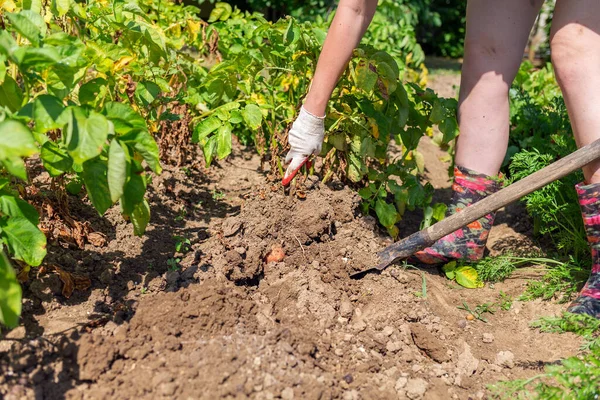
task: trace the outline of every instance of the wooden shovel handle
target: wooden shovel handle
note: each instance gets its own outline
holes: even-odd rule
[[[441,238],[492,212],[497,210],[544,186],[569,174],[600,158],[600,138],[548,166],[495,193],[455,214],[423,230],[415,233],[402,240],[391,245],[378,253],[381,263],[374,268],[381,269],[385,268],[395,260],[405,258],[431,245]]]

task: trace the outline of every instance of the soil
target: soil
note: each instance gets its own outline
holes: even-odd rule
[[[338,181],[323,186],[316,177],[308,176],[302,196],[286,194],[280,185],[268,181],[254,151],[236,144],[233,156],[206,171],[193,148],[183,167],[166,166],[163,175],[154,178],[148,192],[153,214],[146,236],[136,238],[115,207],[99,218],[79,196],[68,199],[74,216],[85,217],[94,231],[103,233],[107,241],[80,247],[50,242],[48,263],[92,280],[89,290],[75,290],[68,299],[62,295],[63,284],[55,270],[31,274],[24,286],[23,325],[7,333],[0,344],[0,395],[6,399],[204,398],[307,399],[471,399],[488,397],[487,385],[502,380],[534,376],[546,365],[577,353],[580,342],[576,336],[541,333],[528,327],[530,322],[543,315],[559,314],[566,306],[549,302],[514,302],[510,310],[486,314],[487,322],[466,319],[468,313],[457,308],[465,302],[471,306],[499,301],[500,290],[515,298],[541,273],[520,271],[506,281],[477,290],[464,289],[447,280],[437,269],[417,270],[394,266],[379,274],[370,274],[359,280],[349,279],[349,273],[375,264],[375,253],[391,242],[372,217],[359,214],[359,197]],[[514,204],[499,212],[487,246],[492,254],[538,247],[523,207]],[[436,201],[448,200],[450,183],[442,152],[425,137],[420,145],[428,168],[426,175],[436,189]],[[409,212],[401,223],[402,235],[417,231],[420,216]],[[187,238],[177,252],[174,237]]]

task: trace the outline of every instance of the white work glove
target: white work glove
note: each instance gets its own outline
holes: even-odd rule
[[[318,117],[308,112],[302,107],[298,116],[289,132],[288,141],[291,147],[290,150],[286,156],[285,163],[289,165],[285,174],[284,181],[298,169],[306,160],[312,154],[317,155],[321,152],[324,135],[324,117]]]

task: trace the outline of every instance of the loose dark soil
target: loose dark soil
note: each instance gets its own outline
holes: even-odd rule
[[[486,398],[486,386],[499,380],[533,376],[545,365],[577,353],[580,342],[575,336],[541,333],[528,327],[531,321],[543,315],[557,314],[566,307],[552,302],[514,302],[510,310],[487,315],[488,322],[466,320],[467,313],[457,308],[465,301],[471,306],[498,301],[500,290],[515,297],[524,291],[528,280],[540,278],[535,272],[518,273],[505,282],[477,290],[463,289],[448,281],[437,269],[421,270],[394,268],[353,281],[347,273],[373,265],[376,252],[391,242],[379,229],[374,218],[358,213],[359,198],[339,181],[323,186],[316,177],[307,177],[305,196],[286,195],[280,185],[268,182],[253,151],[237,145],[233,156],[207,171],[188,159],[183,168],[169,167],[149,187],[153,217],[146,236],[136,238],[115,207],[100,219],[78,198],[69,199],[74,215],[86,217],[94,231],[103,233],[108,240],[97,247],[87,242],[83,249],[57,242],[49,246],[48,263],[91,279],[92,286],[65,299],[57,273],[49,271],[36,277],[34,270],[24,287],[25,302],[22,326],[6,334],[0,345],[0,395],[6,399],[206,398],[305,399],[455,399]],[[536,247],[529,222],[520,205],[501,210],[487,246],[492,254]],[[429,169],[426,175],[436,186],[436,201],[445,201],[449,197],[447,167],[439,158],[444,154],[424,138],[421,148]],[[403,236],[418,230],[419,215],[409,213],[401,224]],[[189,239],[189,245],[176,252],[174,235]],[[265,262],[275,254],[281,261]]]

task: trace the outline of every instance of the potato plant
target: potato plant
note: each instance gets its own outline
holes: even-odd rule
[[[91,203],[100,215],[117,202],[124,217],[132,222],[135,235],[142,235],[150,219],[150,209],[145,197],[149,171],[160,173],[159,149],[154,138],[162,121],[182,117],[169,113],[168,104],[178,98],[184,82],[204,76],[204,69],[198,66],[195,59],[182,50],[183,45],[202,46],[201,29],[205,23],[198,18],[194,8],[184,8],[167,2],[118,0],[82,3],[68,0],[47,2],[38,1],[2,3],[0,42],[0,175],[0,236],[3,248],[13,259],[25,266],[40,266],[46,254],[46,236],[38,229],[39,217],[37,210],[19,197],[19,189],[29,178],[24,158],[37,154],[52,181],[63,187],[65,181],[82,182]],[[2,311],[0,322],[14,326],[21,293],[14,289],[17,284],[9,264],[2,255],[0,270],[3,278],[0,301]]]

